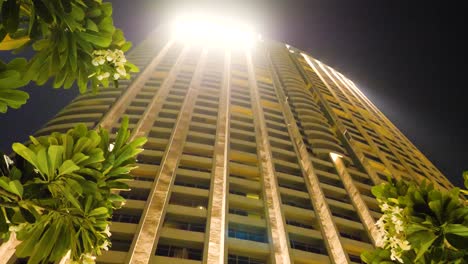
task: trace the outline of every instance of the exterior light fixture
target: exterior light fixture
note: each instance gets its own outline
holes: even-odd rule
[[[254,45],[256,41],[260,39],[259,35],[255,34],[252,27],[233,18],[219,17],[204,15],[188,15],[178,16],[172,24],[172,36],[174,40],[189,43],[200,44],[206,46],[211,46],[235,48],[250,48]]]

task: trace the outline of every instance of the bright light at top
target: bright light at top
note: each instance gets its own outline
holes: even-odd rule
[[[179,16],[172,25],[173,37],[176,40],[193,43],[198,43],[207,46],[221,46],[233,48],[251,48],[260,37],[256,34],[255,34],[252,28],[246,24],[232,18],[203,15],[187,15],[183,16]]]

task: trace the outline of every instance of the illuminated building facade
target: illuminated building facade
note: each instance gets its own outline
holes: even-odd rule
[[[117,131],[122,115],[129,115],[134,136],[148,136],[148,141],[138,158],[139,168],[133,171],[135,179],[131,184],[132,191],[122,193],[128,199],[124,208],[114,213],[112,227],[112,249],[96,259],[98,263],[175,263],[179,264],[220,263],[238,264],[283,263],[360,263],[359,253],[372,248],[378,237],[373,223],[380,217],[378,205],[371,193],[371,187],[390,177],[420,180],[427,179],[444,188],[453,188],[452,184],[433,165],[346,77],[307,54],[287,45],[269,40],[259,41],[251,48],[205,45],[174,40],[163,32],[156,32],[127,56],[142,69],[128,81],[121,81],[119,88],[104,89],[98,95],[88,94],[79,96],[35,134],[45,135],[55,131],[65,132],[79,122],[83,122],[90,128],[101,126]]]

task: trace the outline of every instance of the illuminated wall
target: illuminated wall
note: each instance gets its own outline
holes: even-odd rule
[[[131,81],[123,81],[118,89],[109,87],[96,95],[88,94],[79,96],[35,134],[44,135],[56,131],[64,132],[79,122],[84,122],[90,129],[101,125],[116,131],[121,117],[128,114],[135,136],[148,136],[148,141],[138,158],[139,168],[134,170],[135,181],[130,184],[132,191],[122,193],[128,199],[124,208],[115,212],[112,225],[112,249],[96,259],[98,263],[175,263],[180,264],[213,263],[359,263],[359,255],[364,250],[371,249],[378,238],[373,224],[380,214],[377,204],[371,193],[371,187],[389,176],[417,180],[428,179],[441,187],[452,188],[451,184],[359,90],[352,81],[301,51],[281,43],[265,40],[238,46],[176,39],[158,30],[127,57],[141,68],[140,73],[133,75]]]

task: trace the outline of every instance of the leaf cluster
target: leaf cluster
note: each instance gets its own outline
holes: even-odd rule
[[[59,260],[71,249],[71,260],[78,260],[85,254],[99,255],[109,243],[109,220],[114,209],[119,208],[125,200],[115,190],[129,190],[126,181],[131,179],[129,173],[134,167],[136,155],[143,150],[139,148],[146,142],[144,137],[129,142],[128,118],[124,118],[113,148],[110,150],[109,133],[102,128],[98,131],[90,130],[81,124],[65,133],[53,133],[49,136],[35,138],[31,137],[31,143],[27,146],[20,143],[13,143],[13,149],[16,154],[14,164],[10,164],[5,160],[1,162],[0,193],[0,236],[6,240],[13,230],[22,242],[17,248],[16,254],[20,257],[29,257],[29,263],[45,263]]]
[[[404,208],[404,215],[408,218],[408,223],[405,229],[406,237],[411,246],[411,250],[405,252],[403,256],[404,263],[463,263],[468,262],[468,209],[461,198],[459,188],[455,188],[450,191],[446,191],[435,189],[433,185],[425,183],[419,184],[402,180],[390,180],[389,182],[373,187],[372,192],[380,203],[385,202],[389,204],[397,205]],[[379,248],[371,252],[364,253],[361,257],[367,263],[383,263],[387,262],[392,263],[390,259],[390,251]]]
[[[1,15],[0,32],[0,50],[10,50],[17,53],[31,46],[35,52],[34,56],[25,64],[21,59],[22,67],[17,67],[18,62],[13,64],[0,62],[0,92],[0,112],[5,113],[8,107],[19,108],[29,98],[26,92],[15,90],[33,80],[38,85],[44,85],[49,79],[54,78],[53,87],[69,89],[76,82],[81,93],[87,92],[87,86],[91,86],[93,91],[97,91],[99,86],[107,87],[110,83],[107,79],[99,81],[95,74],[96,68],[92,63],[93,51],[103,49],[119,49],[125,52],[131,47],[131,43],[126,41],[122,31],[114,27],[112,16],[112,5],[101,1],[91,0],[0,0]],[[129,72],[138,71],[137,67],[128,61],[124,67]],[[110,73],[114,74],[115,69],[109,68]],[[128,79],[131,75],[127,75],[123,77]]]

